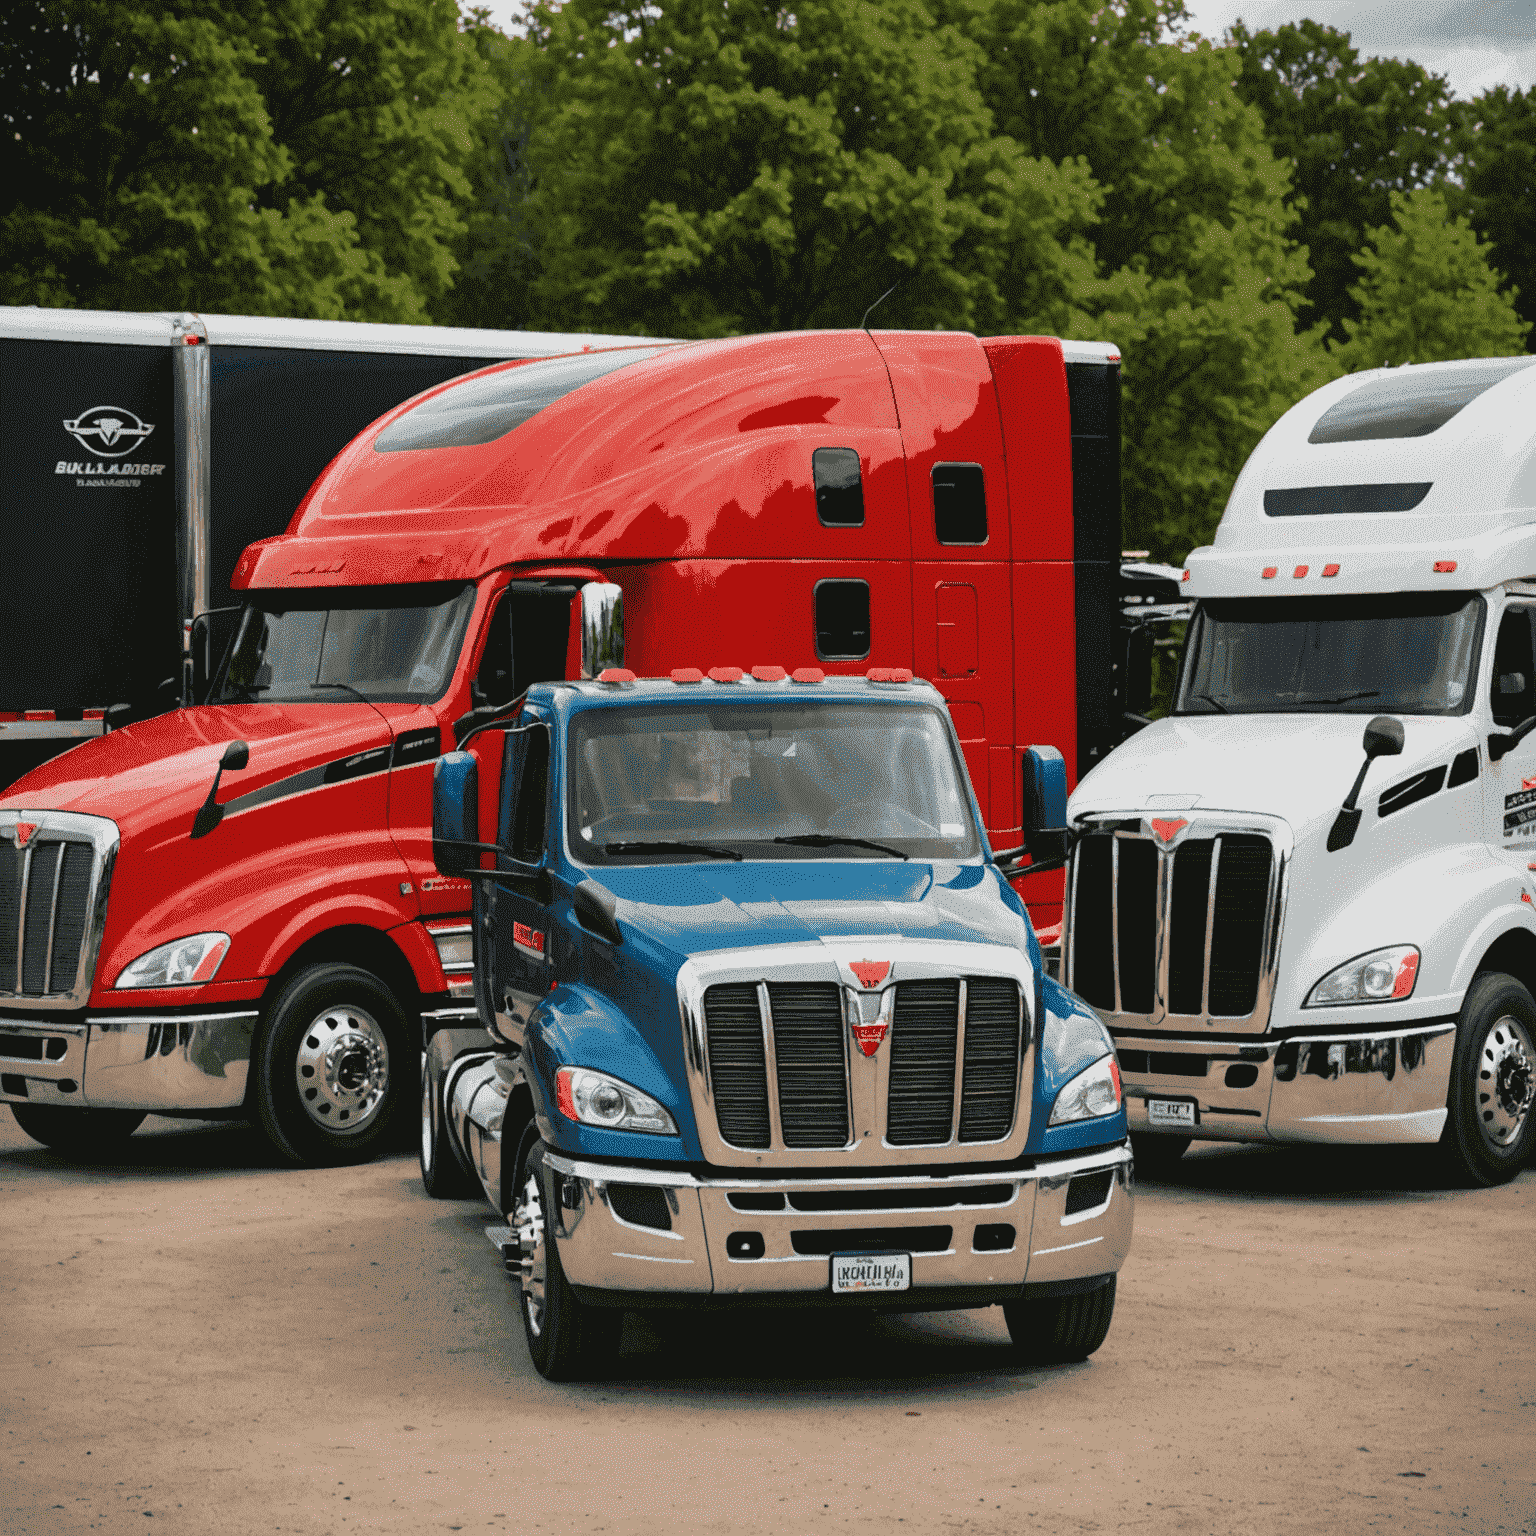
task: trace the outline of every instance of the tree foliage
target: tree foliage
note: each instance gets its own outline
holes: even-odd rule
[[[460,37],[453,0],[190,0],[173,10],[146,0],[17,0],[0,35],[0,297],[9,302],[133,309],[193,308],[327,317],[420,320],[451,285],[459,205],[470,194],[463,168],[472,155],[477,119],[491,103],[479,55]]]
[[[1442,191],[1423,187],[1411,193],[1391,195],[1392,224],[1369,231],[1370,244],[1353,258],[1361,273],[1352,293],[1360,319],[1344,322],[1348,340],[1334,354],[1346,370],[1429,362],[1472,356],[1508,356],[1521,352],[1530,325],[1518,315],[1512,296],[1499,290],[1498,275],[1488,262],[1488,252],[1466,219],[1451,216]]]

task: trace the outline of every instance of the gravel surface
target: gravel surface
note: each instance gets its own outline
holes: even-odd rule
[[[1397,1151],[1196,1148],[1169,1180],[1140,1184],[1135,1241],[1108,1341],[1088,1365],[1030,1372],[1010,1363],[1000,1310],[853,1323],[806,1313],[630,1319],[615,1381],[552,1388],[531,1369],[511,1287],[483,1234],[489,1207],[427,1200],[410,1156],[325,1173],[280,1170],[247,1126],[148,1121],[115,1166],[77,1167],[32,1144],[0,1110],[0,1267],[5,1379],[0,1399],[0,1530],[20,1536],[83,1532],[566,1532],[1182,1532],[1453,1531],[1536,1536],[1536,1171],[1490,1192],[1445,1189],[1423,1156]]]

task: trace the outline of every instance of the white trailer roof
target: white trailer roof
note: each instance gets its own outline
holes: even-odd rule
[[[1483,587],[1536,572],[1536,356],[1465,360],[1364,372],[1334,381],[1302,400],[1275,424],[1250,456],[1232,491],[1212,546],[1193,552],[1188,561],[1191,596],[1257,596]]]
[[[200,330],[212,346],[225,345],[500,359],[544,356],[634,343],[637,338],[593,333],[556,333],[284,319],[257,317],[163,313],[148,314],[11,306],[0,306],[0,336],[23,339],[161,346],[170,345],[179,328]]]

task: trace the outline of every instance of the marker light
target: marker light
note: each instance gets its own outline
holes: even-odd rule
[[[1261,579],[1272,579],[1276,577],[1278,573],[1277,567],[1270,566],[1262,569],[1261,574]]]
[[[1293,576],[1296,580],[1307,576],[1309,568],[1307,565],[1299,565],[1294,568]]]
[[[787,676],[786,670],[781,666],[771,665],[756,665],[751,668],[751,675],[754,680],[761,682],[771,682],[784,681]]]
[[[670,674],[671,680],[677,684],[701,684],[705,676],[700,669],[694,668],[673,668]]]
[[[1191,574],[1189,570],[1184,570],[1181,577],[1181,582],[1188,582],[1191,578]]]
[[[137,989],[197,985],[211,981],[217,972],[230,945],[228,934],[213,932],[186,937],[158,947],[130,963],[119,975],[114,985],[116,989]]]
[[[1099,1059],[1067,1083],[1058,1094],[1050,1116],[1049,1125],[1057,1125],[1110,1115],[1120,1109],[1122,1100],[1122,1083],[1116,1057],[1112,1053]]]
[[[1434,563],[1433,570],[1437,573],[1454,573],[1457,569],[1457,562],[1453,560],[1441,560]]]
[[[744,673],[740,667],[710,667],[708,674],[709,678],[716,683],[738,683],[742,681]]]
[[[913,681],[913,672],[907,668],[876,667],[868,670],[865,675],[868,682],[906,684]]]
[[[608,668],[600,672],[597,678],[598,683],[611,684],[635,683],[636,675],[633,671],[622,668]]]
[[[1329,563],[1324,566],[1321,574],[1324,577],[1334,577],[1339,573],[1340,567],[1337,563]]]
[[[578,1067],[561,1067],[556,1074],[557,1106],[562,1116],[581,1124],[610,1129],[677,1136],[677,1128],[669,1112],[653,1098],[628,1084],[601,1072]]]
[[[823,669],[811,667],[802,667],[795,670],[791,675],[791,681],[800,684],[816,684],[821,683],[826,679]]]
[[[1413,994],[1421,952],[1413,945],[1401,945],[1381,949],[1359,956],[1328,973],[1314,987],[1303,1006],[1311,1007],[1406,999]]]

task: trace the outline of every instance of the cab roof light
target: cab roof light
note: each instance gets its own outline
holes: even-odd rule
[[[1458,563],[1454,560],[1440,560],[1433,563],[1433,570],[1437,573],[1448,574],[1456,572]]]
[[[742,681],[744,674],[742,669],[738,667],[718,666],[709,669],[708,676],[711,680],[717,683],[738,683]]]
[[[756,665],[751,668],[751,675],[754,680],[761,682],[780,682],[785,680],[787,676],[786,670],[782,666],[772,665]]]
[[[818,684],[824,682],[825,676],[823,669],[812,667],[802,667],[794,670],[790,677],[793,682],[799,684]]]
[[[1261,574],[1261,579],[1272,579],[1276,577],[1278,573],[1278,568],[1274,566],[1269,566],[1262,569]]]
[[[910,669],[900,668],[878,667],[869,669],[866,673],[866,680],[873,683],[908,684],[913,681],[913,674]]]
[[[1321,573],[1322,577],[1334,577],[1338,575],[1340,568],[1339,563],[1329,563],[1324,566]]]
[[[1294,568],[1293,575],[1293,579],[1300,579],[1307,576],[1309,569],[1308,565],[1299,565]]]
[[[673,668],[670,674],[671,680],[676,684],[684,685],[699,684],[704,680],[704,673],[698,668]]]
[[[636,682],[636,675],[633,671],[623,668],[606,668],[598,675],[597,682],[604,684],[632,684]]]
[[[1191,578],[1191,572],[1187,569],[1182,572],[1181,582],[1188,582]]]

